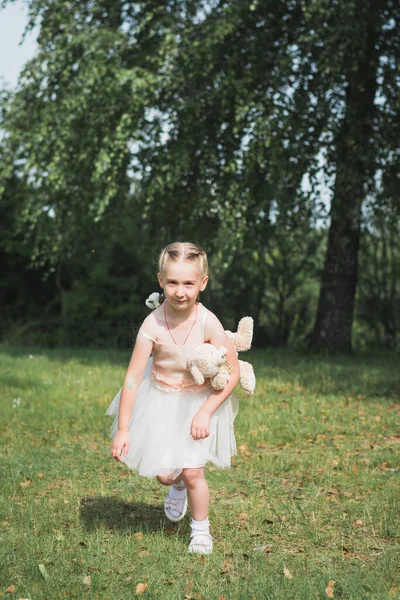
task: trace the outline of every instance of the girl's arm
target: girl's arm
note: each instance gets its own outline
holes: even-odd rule
[[[210,417],[215,411],[228,397],[232,392],[238,382],[240,377],[239,364],[236,352],[231,342],[225,332],[221,323],[213,313],[209,312],[206,324],[205,339],[218,348],[222,345],[228,349],[227,358],[232,367],[228,383],[224,389],[220,391],[214,391],[198,411],[193,419],[191,427],[191,434],[194,440],[208,438]]]
[[[122,388],[120,400],[118,422],[118,431],[113,440],[111,451],[111,455],[117,460],[122,462],[121,456],[122,452],[127,456],[129,448],[129,424],[138,389],[142,380],[145,369],[152,350],[153,342],[138,333],[135,345],[126,374]]]

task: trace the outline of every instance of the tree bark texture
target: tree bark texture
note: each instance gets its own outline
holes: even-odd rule
[[[354,51],[347,74],[346,107],[344,119],[336,141],[336,174],[327,251],[321,285],[317,315],[311,342],[311,348],[350,352],[352,348],[351,336],[357,279],[357,273],[361,218],[361,208],[366,192],[366,184],[373,169],[374,152],[370,145],[374,112],[374,103],[377,85],[377,71],[379,59],[377,48],[377,40],[379,33],[378,2],[372,0],[363,4],[357,1],[359,17],[355,34]]]

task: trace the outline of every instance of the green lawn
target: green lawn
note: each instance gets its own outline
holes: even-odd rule
[[[390,354],[327,358],[283,351],[254,351],[251,356],[258,379],[257,394],[247,399],[240,393],[240,410],[235,424],[238,452],[231,470],[221,471],[211,466],[207,471],[212,501],[210,514],[215,552],[208,557],[187,554],[189,519],[176,526],[165,520],[161,506],[165,491],[155,480],[141,478],[110,458],[108,432],[112,419],[103,415],[122,381],[130,353],[114,352],[2,349],[0,353],[1,414],[0,419],[0,599],[125,599],[129,598],[231,600],[388,599],[400,598],[399,543],[400,466],[399,461],[400,358]]]

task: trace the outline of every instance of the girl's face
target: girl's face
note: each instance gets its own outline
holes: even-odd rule
[[[208,276],[203,276],[200,272],[199,266],[196,262],[185,260],[176,262],[168,259],[164,264],[163,274],[158,273],[158,278],[161,288],[163,288],[166,299],[172,307],[178,310],[184,310],[195,304],[199,293],[205,289],[208,281]]]

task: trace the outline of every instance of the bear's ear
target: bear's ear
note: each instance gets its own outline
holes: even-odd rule
[[[250,350],[253,336],[253,332],[254,322],[252,317],[243,317],[240,321],[238,325],[238,331],[234,342],[235,348],[238,352],[243,351]]]

